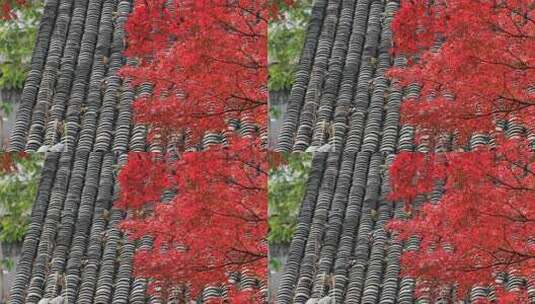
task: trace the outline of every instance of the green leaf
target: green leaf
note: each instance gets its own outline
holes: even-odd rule
[[[281,270],[283,265],[282,264],[280,260],[276,258],[270,258],[269,264],[270,262],[270,267],[268,267],[272,270],[279,271]]]
[[[11,20],[0,20],[0,89],[4,88],[11,89],[19,89],[23,87],[29,67],[32,52],[36,38],[38,22],[42,13],[42,5],[41,1],[28,1],[28,5],[17,9],[16,12],[19,17]]]
[[[8,243],[16,243],[22,241],[30,221],[31,209],[33,203],[37,192],[39,176],[43,162],[41,154],[28,154],[26,157],[14,156],[14,161],[18,169],[13,172],[6,172],[0,173],[0,241]]]
[[[6,257],[8,258],[4,258],[1,262],[1,268],[6,270],[11,271],[15,268],[15,262],[12,258]]]
[[[4,115],[9,116],[11,113],[13,109],[13,105],[11,103],[4,101],[0,100],[0,111],[2,111]]]
[[[283,154],[286,164],[277,168],[272,168],[269,173],[268,196],[269,194],[269,232],[268,239],[271,244],[289,243],[293,236],[297,222],[299,210],[304,194],[311,164],[311,154]]]
[[[270,91],[289,90],[293,83],[294,72],[297,66],[304,43],[306,32],[306,27],[310,18],[312,0],[305,0],[303,1],[298,1],[290,8],[282,5],[281,12],[284,18],[270,23],[269,28],[268,49],[269,53],[269,76],[268,87]]]

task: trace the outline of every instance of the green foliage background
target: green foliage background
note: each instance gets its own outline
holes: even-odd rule
[[[18,17],[10,20],[0,20],[0,88],[17,89],[22,88],[28,71],[32,52],[36,38],[38,22],[42,12],[42,5],[41,1],[28,1],[28,5],[17,9],[16,14]]]
[[[289,7],[282,5],[281,10],[283,18],[270,22],[268,31],[268,46],[269,78],[268,87],[270,91],[277,91],[290,89],[293,82],[293,74],[298,62],[305,39],[306,27],[310,18],[311,7],[313,2],[312,0],[295,1],[294,5]]]
[[[10,172],[0,172],[0,242],[15,243],[23,240],[30,218],[31,208],[36,197],[40,174],[43,163],[43,155],[39,153],[28,153],[24,158],[14,154],[14,162],[16,165],[16,171]]]
[[[0,243],[17,243],[22,241],[30,221],[31,209],[36,195],[42,163],[42,154],[29,154],[25,157],[13,156],[17,169],[12,172],[0,172]],[[22,89],[29,70],[32,52],[35,42],[39,20],[42,13],[42,1],[36,0],[30,0],[22,7],[15,5],[14,13],[15,19],[0,19],[0,89],[11,89],[18,90]],[[0,119],[5,119],[1,116],[8,116],[12,110],[12,103],[5,100],[0,100]],[[10,270],[12,261],[3,259],[0,263],[0,271],[4,266]]]
[[[312,154],[299,154],[291,153],[289,154],[282,154],[287,164],[274,168],[269,171],[269,183],[268,187],[269,201],[269,224],[270,230],[268,239],[271,244],[282,244],[290,242],[295,230],[300,205],[304,195],[306,184],[311,166]]]
[[[22,89],[30,66],[31,57],[36,38],[39,19],[42,13],[42,1],[34,0],[28,0],[25,6],[20,7],[16,5],[14,11],[15,18],[9,19],[0,19],[0,90],[5,89],[13,89],[18,90]],[[3,121],[11,114],[13,107],[13,102],[6,100],[0,100],[0,132],[3,132]]]

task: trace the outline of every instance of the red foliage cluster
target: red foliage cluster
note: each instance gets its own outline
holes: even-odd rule
[[[4,173],[2,172],[8,173],[14,170],[14,164],[12,156],[10,153],[4,153],[0,154],[0,173]]]
[[[134,84],[147,83],[152,84],[153,91],[150,97],[135,101],[135,115],[138,122],[145,123],[158,130],[165,141],[169,136],[189,132],[196,140],[207,131],[220,131],[226,129],[228,120],[233,118],[238,119],[246,116],[248,120],[259,125],[265,125],[267,114],[267,24],[271,7],[266,1],[246,0],[233,1],[219,0],[142,1],[136,0],[134,10],[127,23],[128,41],[127,55],[139,59],[138,65],[123,69],[123,75],[133,78]]]
[[[121,193],[121,199],[116,202],[116,206],[123,208],[134,209],[140,209],[144,207],[146,203],[158,201],[160,197],[162,188],[164,189],[170,186],[170,181],[165,173],[167,166],[163,161],[150,157],[150,154],[137,153],[133,153],[129,158],[126,166],[122,167],[118,180],[123,187]],[[154,174],[159,172],[162,174]]]
[[[392,222],[391,227],[403,240],[416,235],[421,241],[420,250],[403,253],[402,263],[406,274],[419,278],[419,291],[444,290],[445,286],[457,286],[457,299],[464,299],[471,286],[492,286],[497,290],[496,297],[499,303],[528,303],[526,287],[522,284],[506,291],[500,281],[501,273],[521,277],[533,286],[535,282],[535,157],[532,149],[535,123],[535,6],[528,1],[518,0],[485,1],[456,0],[404,1],[394,22],[395,45],[394,52],[407,55],[410,59],[407,67],[392,70],[391,75],[401,80],[404,85],[415,83],[421,86],[421,95],[405,101],[402,107],[402,119],[404,123],[415,125],[420,135],[429,135],[430,141],[446,134],[454,135],[454,151],[475,133],[489,134],[494,137],[497,146],[479,147],[476,151],[420,154],[402,153],[396,159],[391,169],[393,189],[391,199],[411,202],[418,196],[426,198],[438,183],[443,183],[443,193],[438,202],[425,204],[418,210],[411,210],[412,220]],[[497,132],[497,121],[513,120],[528,130],[516,138],[504,138]]]
[[[22,159],[28,157],[27,153],[23,152],[11,153],[3,152],[5,153],[0,153],[0,174],[5,173],[9,174],[17,170],[17,159]]]
[[[407,123],[415,124],[435,134],[446,131],[455,132],[459,141],[463,142],[474,132],[490,132],[494,130],[496,120],[513,118],[531,129],[535,126],[535,7],[530,1],[520,0],[483,1],[461,0],[440,0],[438,1],[403,1],[399,12],[393,24],[395,39],[395,52],[410,55],[417,54],[419,58],[406,69],[395,70],[391,73],[401,80],[403,84],[418,83],[422,85],[421,97],[405,102],[402,107],[402,119]]]
[[[408,252],[403,256],[403,263],[406,267],[406,275],[418,276],[431,285],[446,286],[458,285],[459,294],[463,296],[472,286],[493,283],[497,273],[503,272],[530,279],[535,283],[535,155],[526,149],[526,142],[506,141],[494,151],[481,151],[470,153],[443,153],[439,154],[405,153],[400,154],[392,168],[393,188],[391,199],[409,201],[418,195],[430,194],[440,180],[443,184],[443,196],[437,204],[427,203],[418,210],[411,210],[415,215],[411,221],[393,221],[391,226],[403,240],[415,235],[421,237],[420,250]],[[503,302],[506,303],[528,303],[527,299],[522,302]],[[520,294],[526,295],[525,288]]]
[[[122,225],[132,239],[139,239],[149,235],[153,240],[153,248],[140,250],[136,253],[134,266],[136,275],[152,279],[152,291],[168,292],[174,288],[180,290],[187,286],[195,299],[205,286],[223,286],[229,279],[229,273],[244,272],[254,278],[264,279],[266,275],[267,246],[266,242],[267,224],[267,170],[266,153],[255,147],[251,148],[250,142],[237,140],[229,148],[217,147],[204,152],[185,153],[179,161],[171,161],[151,153],[131,154],[119,177],[122,187],[122,194],[118,204],[134,212]],[[239,289],[237,284],[229,284],[232,303],[249,303],[264,296],[255,288]],[[159,196],[166,190],[178,190],[170,202],[160,202]],[[131,194],[139,194],[137,199]],[[213,299],[218,304],[221,299]]]
[[[287,155],[278,152],[268,151],[267,156],[267,162],[269,166],[269,169],[272,169],[277,168],[284,165],[288,163],[287,156],[286,158]]]
[[[27,4],[26,0],[0,0],[0,4],[1,8],[0,13],[0,20],[8,20],[12,19],[16,17],[14,13],[13,12],[13,8],[27,5]]]

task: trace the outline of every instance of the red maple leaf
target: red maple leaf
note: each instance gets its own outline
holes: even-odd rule
[[[528,303],[526,283],[519,284],[504,290],[502,275],[521,278],[532,286],[535,282],[535,158],[533,150],[535,119],[535,7],[527,1],[515,0],[493,1],[403,1],[393,24],[395,39],[394,53],[409,57],[408,65],[389,72],[404,85],[416,84],[421,88],[419,96],[412,95],[402,104],[402,122],[416,126],[420,144],[425,139],[432,146],[450,136],[451,153],[403,153],[397,157],[391,169],[393,189],[390,199],[406,201],[408,208],[415,199],[430,201],[430,193],[439,187],[443,193],[433,202],[411,211],[413,218],[407,221],[393,221],[390,226],[403,240],[416,235],[420,240],[420,250],[405,252],[402,258],[405,274],[419,278],[419,291],[429,294],[434,290],[451,290],[452,285],[457,287],[456,299],[464,299],[472,286],[488,286],[496,289],[495,298],[501,303]],[[473,134],[488,135],[487,145],[480,145],[469,152],[463,152]],[[441,295],[431,294],[435,299]]]

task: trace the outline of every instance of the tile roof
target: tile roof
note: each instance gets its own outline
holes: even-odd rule
[[[131,104],[134,97],[134,90],[117,75],[118,70],[124,65],[126,60],[122,54],[125,34],[123,27],[130,9],[131,3],[125,0],[50,0],[46,1],[31,62],[31,67],[23,90],[21,102],[10,140],[10,151],[36,151],[43,146],[51,147],[60,142],[65,145],[64,150],[107,151],[121,152],[144,149],[144,137],[131,129]]]
[[[383,227],[391,217],[403,217],[402,204],[392,204],[384,199],[389,187],[386,168],[397,150],[412,150],[412,129],[408,127],[399,128],[399,109],[403,92],[390,84],[384,73],[393,63],[389,50],[392,44],[392,34],[390,23],[398,5],[398,1],[360,0],[328,1],[317,0],[314,5],[307,37],[276,150],[283,151],[304,151],[327,144],[333,146],[336,152],[315,154],[305,196],[302,203],[297,229],[290,247],[290,252],[278,290],[277,303],[329,303],[334,299],[338,303],[412,303],[414,280],[407,278],[399,279],[399,259],[403,249],[417,246],[411,243],[403,244],[393,240]],[[393,64],[404,64],[400,57]]]
[[[120,303],[127,302],[129,298],[136,303],[144,303],[143,291],[145,286],[139,283],[131,285],[132,269],[131,262],[135,247],[122,236],[116,225],[124,216],[122,212],[110,206],[117,191],[115,176],[117,158],[112,153],[92,152],[79,152],[73,163],[73,153],[63,153],[47,153],[37,194],[32,212],[31,221],[23,245],[21,258],[17,266],[17,275],[11,290],[10,303],[37,303],[43,299],[52,299],[61,295],[66,302],[77,303]]]
[[[28,230],[24,242],[15,280],[11,288],[9,303],[128,303],[162,303],[162,298],[146,296],[146,279],[132,277],[132,258],[136,249],[152,245],[149,237],[140,242],[132,243],[117,229],[117,223],[127,215],[112,206],[119,191],[116,176],[118,169],[125,163],[128,152],[163,151],[183,150],[201,150],[209,145],[225,142],[225,132],[218,134],[208,134],[199,142],[192,142],[186,137],[164,148],[157,142],[146,144],[147,127],[132,123],[132,103],[135,98],[152,93],[149,83],[135,88],[116,74],[124,64],[135,64],[134,60],[126,59],[122,53],[125,46],[124,24],[132,7],[132,0],[46,0],[29,71],[11,135],[8,151],[31,151],[46,152],[44,167]],[[267,143],[267,128],[257,128],[245,116],[229,123],[230,132],[237,132],[243,136],[259,133]],[[265,286],[256,280],[240,274],[232,276],[239,286],[259,288],[265,292]],[[207,288],[201,297],[205,300],[215,296],[222,296],[227,292],[220,288]]]
[[[144,151],[151,148],[145,144],[145,126],[133,126],[131,104],[135,96],[148,93],[146,86],[134,89],[116,73],[127,61],[122,54],[125,34],[123,26],[131,9],[131,0],[46,0],[31,61],[31,67],[23,91],[8,151],[64,151],[60,153],[46,152],[42,175],[32,212],[30,225],[25,238],[15,280],[12,285],[9,303],[125,303],[144,303],[148,300],[145,294],[146,280],[134,279],[132,273],[132,258],[137,246],[150,246],[150,240],[136,244],[127,240],[115,225],[126,215],[111,205],[118,192],[116,177],[117,169],[125,162],[127,151]]]
[[[389,50],[392,45],[392,32],[389,26],[393,15],[397,8],[397,1],[389,1],[353,0],[339,1],[317,0],[314,5],[302,55],[295,76],[295,81],[291,91],[288,108],[281,128],[277,150],[282,151],[304,151],[311,146],[320,146],[327,143],[355,152],[362,150],[394,152],[399,110],[399,92],[389,92],[389,83],[383,74],[392,65]],[[383,120],[385,120],[385,139],[382,147],[377,147]],[[392,101],[388,103],[389,110],[385,112],[383,101],[387,93]]]
[[[392,31],[390,25],[399,5],[399,0],[316,0],[312,9],[312,15],[300,61],[275,150],[286,152],[320,151],[327,145],[329,153],[315,153],[295,232],[277,294],[277,304],[300,303],[304,304],[329,303],[414,303],[419,300],[429,303],[425,298],[417,299],[414,293],[415,279],[400,276],[400,256],[404,250],[418,250],[418,240],[414,238],[402,243],[385,230],[385,225],[391,218],[406,218],[402,202],[391,203],[385,199],[390,189],[388,168],[397,152],[404,151],[430,151],[426,141],[414,145],[414,127],[399,124],[402,96],[419,95],[419,87],[413,84],[403,88],[385,77],[386,70],[392,66],[402,66],[407,62],[401,57],[393,58],[389,51],[392,46]],[[488,296],[489,288],[476,287],[471,291],[470,300]],[[468,148],[490,143],[488,136],[474,135]],[[505,130],[507,137],[522,132],[522,127],[507,121]],[[524,286],[524,281],[511,275],[504,278],[506,287]],[[432,195],[432,200],[439,200],[441,193],[439,186]]]

